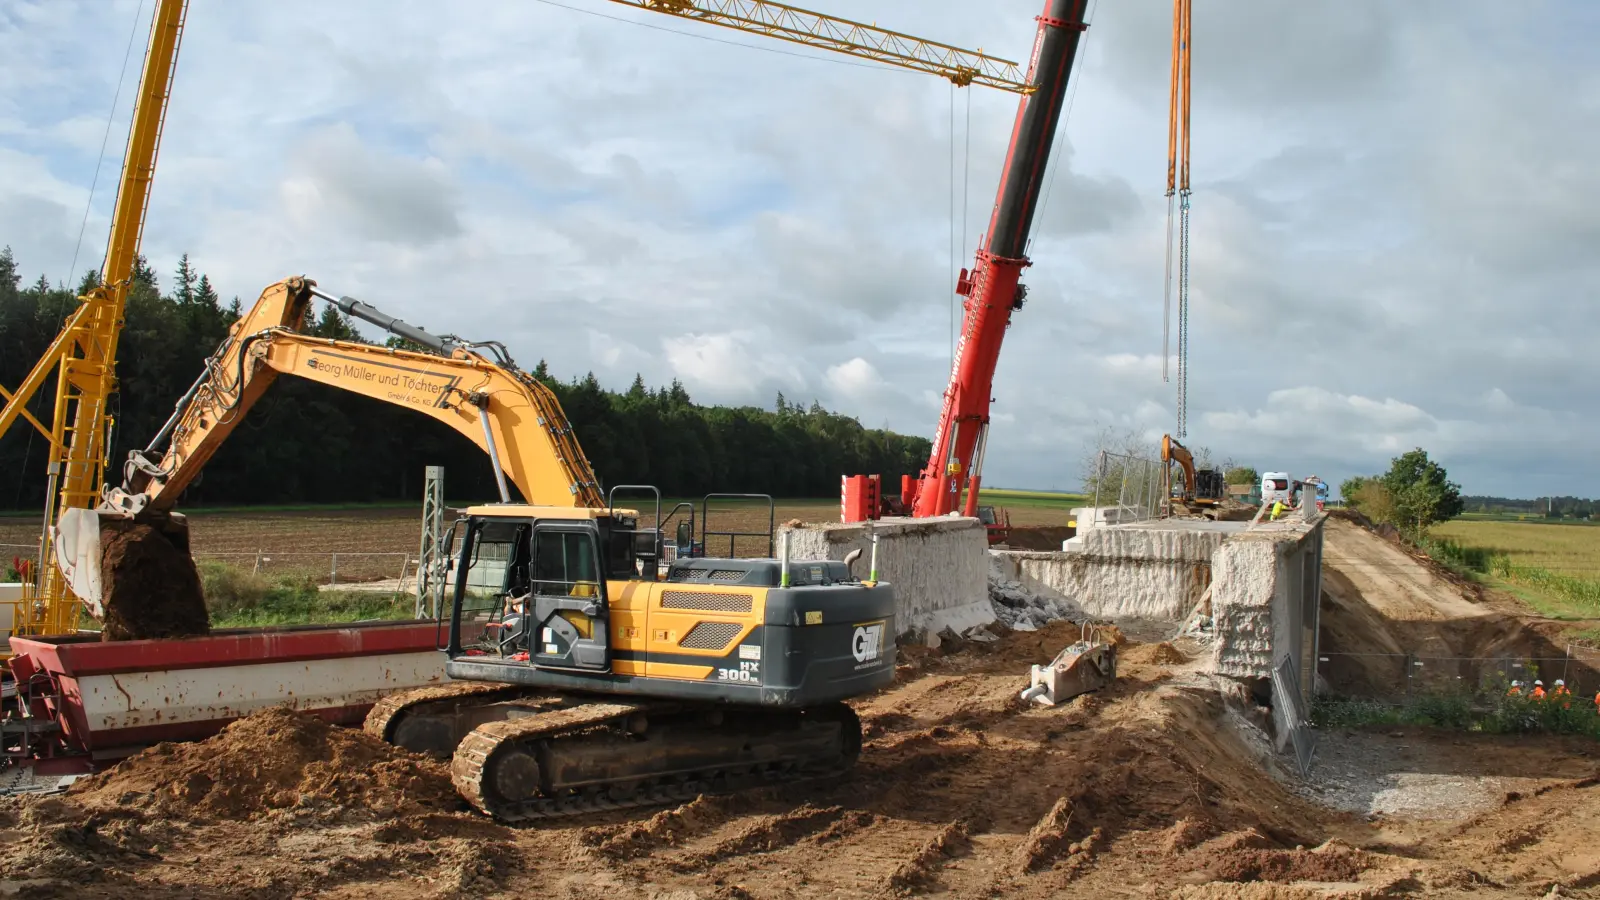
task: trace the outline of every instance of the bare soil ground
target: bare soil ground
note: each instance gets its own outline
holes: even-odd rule
[[[675,808],[620,813],[523,828],[506,828],[462,809],[440,765],[284,711],[260,714],[199,745],[154,748],[58,797],[0,800],[0,828],[10,847],[0,866],[0,893],[31,897],[506,897],[605,898],[1018,897],[1248,897],[1539,896],[1559,882],[1572,897],[1599,896],[1600,763],[1569,742],[1537,739],[1449,749],[1459,737],[1422,734],[1384,740],[1408,747],[1422,772],[1468,765],[1474,773],[1511,778],[1462,817],[1401,809],[1376,816],[1354,804],[1325,804],[1272,775],[1261,735],[1186,666],[1183,646],[1123,644],[1122,679],[1113,689],[1049,710],[1016,702],[1026,664],[1046,661],[1077,633],[1060,624],[943,652],[907,649],[897,685],[857,704],[867,735],[861,761],[849,776],[728,797],[705,797]]]
[[[197,555],[254,554],[257,550],[327,554],[333,552],[416,552],[419,538],[421,508],[405,507],[287,511],[188,511],[192,545]],[[709,514],[713,531],[764,531],[768,525],[765,506],[714,503]],[[796,518],[806,522],[837,521],[838,501],[820,498],[816,500],[779,500],[775,508],[777,524]],[[22,554],[37,543],[39,519],[27,517],[4,517],[0,519],[0,548],[11,554]],[[1021,506],[1010,511],[1013,523],[1022,526],[1064,526],[1069,516],[1067,509]]]

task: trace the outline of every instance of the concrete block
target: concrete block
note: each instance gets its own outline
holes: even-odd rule
[[[1211,601],[1215,635],[1211,669],[1216,674],[1242,678],[1270,677],[1273,658],[1272,601],[1278,586],[1279,548],[1277,542],[1236,540],[1221,548],[1214,561]]]
[[[1133,619],[1178,622],[1190,611],[1210,581],[1211,557],[1227,537],[1227,532],[1157,523],[1095,527],[1068,540],[1066,553],[1019,552],[1004,554],[1017,573],[1016,579],[1035,592],[1050,592],[1073,601],[1090,617],[1105,620]]]
[[[1269,678],[1277,661],[1287,656],[1298,659],[1304,648],[1298,644],[1305,637],[1292,631],[1291,621],[1300,621],[1304,628],[1315,629],[1314,613],[1308,621],[1290,609],[1301,604],[1305,586],[1307,553],[1314,564],[1316,547],[1307,542],[1321,540],[1319,522],[1272,523],[1229,538],[1214,556],[1211,605],[1215,635],[1211,667],[1215,674],[1241,678]]]
[[[824,523],[780,528],[789,535],[791,559],[843,559],[852,549],[863,551],[854,568],[858,576],[866,578],[871,550],[869,532],[875,532],[879,538],[878,567],[880,578],[894,586],[896,601],[896,627],[901,634],[917,630],[936,632],[948,627],[958,632],[996,620],[989,601],[987,535],[983,524],[977,518],[943,517],[928,519],[889,518],[870,523]]]

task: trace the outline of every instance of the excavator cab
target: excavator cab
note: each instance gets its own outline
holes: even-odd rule
[[[591,518],[542,518],[524,515],[478,516],[469,519],[461,556],[467,562],[457,570],[457,601],[452,628],[451,654],[490,655],[544,667],[601,672],[610,671],[608,576],[631,575],[632,558],[623,559],[616,574],[605,571],[601,549],[619,543],[604,540],[599,521]]]

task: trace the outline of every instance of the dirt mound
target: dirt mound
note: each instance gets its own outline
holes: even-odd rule
[[[275,707],[240,719],[213,737],[195,744],[161,744],[135,755],[111,770],[76,784],[69,797],[87,807],[148,809],[182,820],[244,820],[258,818],[275,810],[292,809],[332,817],[383,817],[457,808],[461,805],[444,765],[385,743],[360,731],[336,728],[313,716]]]
[[[1037,551],[1060,552],[1065,541],[1076,534],[1076,528],[1063,526],[1013,526],[1010,530],[1005,542],[1010,549]]]
[[[1121,652],[1121,662],[1126,663],[1137,663],[1160,666],[1167,665],[1179,665],[1187,662],[1188,658],[1170,642],[1162,641],[1149,644],[1142,644],[1124,648]]]
[[[1313,850],[1282,850],[1251,848],[1217,851],[1207,868],[1207,873],[1213,880],[1232,882],[1295,882],[1300,881],[1323,882],[1347,882],[1355,880],[1374,863],[1373,855],[1337,842],[1331,842]]]
[[[103,640],[159,639],[205,635],[211,630],[198,571],[187,550],[186,534],[180,530],[161,530],[149,524],[112,520],[101,523],[101,570],[104,610]]]
[[[1347,522],[1398,548],[1416,563],[1426,568],[1432,576],[1450,583],[1476,602],[1484,600],[1484,586],[1443,565],[1412,543],[1393,525],[1386,523],[1375,523],[1357,510],[1343,508],[1328,511],[1330,518]]]

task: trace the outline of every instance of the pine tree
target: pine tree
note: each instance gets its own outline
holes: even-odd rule
[[[19,286],[20,278],[12,251],[8,244],[0,252],[0,294],[13,295]]]
[[[194,298],[196,302],[212,309],[220,309],[220,298],[206,275],[201,273]]]
[[[136,259],[132,274],[132,281],[134,286],[143,285],[159,294],[158,280],[153,269],[148,263],[144,256],[140,255]]]
[[[626,396],[631,400],[642,400],[649,396],[641,374],[636,373],[636,376],[629,389]]]
[[[181,256],[175,276],[173,300],[182,305],[191,305],[197,297],[197,281],[195,273],[189,262],[189,258],[186,253]]]

